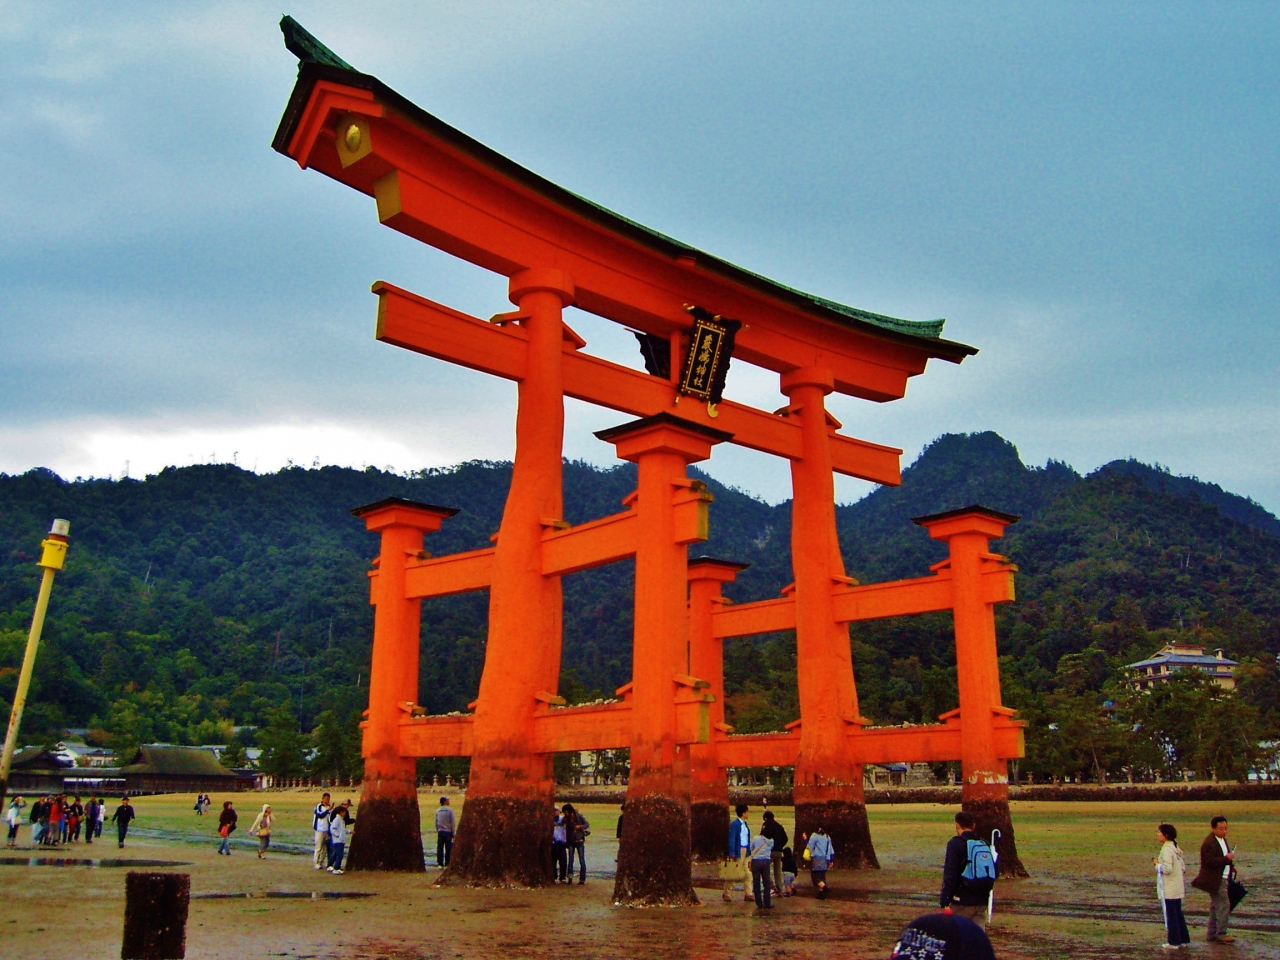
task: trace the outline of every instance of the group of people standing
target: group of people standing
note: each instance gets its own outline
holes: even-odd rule
[[[355,820],[350,813],[352,802],[349,798],[338,805],[333,804],[330,793],[325,792],[313,811],[314,848],[313,853],[313,868],[317,870],[326,869],[330,874],[339,875],[344,873],[342,866],[346,851],[347,839]]]
[[[727,858],[722,868],[723,900],[734,900],[734,887],[741,882],[745,901],[754,901],[758,909],[772,909],[772,897],[794,896],[798,865],[787,832],[771,810],[764,810],[759,830],[753,835],[746,818],[749,807],[740,803],[735,810],[737,815],[730,825],[728,836]],[[820,900],[827,896],[827,872],[831,867],[835,854],[834,846],[823,826],[818,826],[812,835],[800,835],[802,858],[809,868],[812,883]]]
[[[29,822],[32,832],[32,845],[53,846],[80,841],[82,837],[87,844],[100,837],[106,814],[106,797],[91,796],[83,804],[78,794],[69,800],[65,794],[40,796],[31,804]],[[15,796],[10,801],[5,813],[5,822],[8,828],[6,847],[12,848],[17,845],[18,832],[22,824],[22,809],[27,805],[21,797]],[[124,797],[111,819],[117,825],[118,845],[123,848],[129,825],[136,815],[128,797]]]
[[[1228,822],[1224,816],[1214,816],[1210,822],[1210,832],[1201,844],[1199,872],[1190,885],[1209,894],[1210,902],[1206,938],[1209,942],[1232,943],[1236,938],[1228,932],[1231,913],[1245,892],[1237,877],[1234,851],[1227,842]],[[1172,824],[1162,823],[1157,829],[1157,838],[1161,845],[1158,855],[1153,861],[1157,868],[1158,883],[1166,929],[1166,949],[1187,948],[1191,943],[1182,903],[1186,893],[1184,856],[1177,843],[1178,830]]]
[[[556,883],[572,884],[575,855],[579,866],[578,885],[585,884],[586,878],[585,847],[587,838],[591,833],[589,821],[570,803],[565,803],[555,814],[552,826],[552,853]],[[619,835],[622,826],[619,822]]]

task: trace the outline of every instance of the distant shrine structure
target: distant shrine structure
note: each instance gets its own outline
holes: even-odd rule
[[[631,765],[614,900],[640,904],[695,903],[690,859],[722,857],[729,820],[728,767],[793,766],[797,835],[825,825],[843,867],[878,867],[864,805],[863,765],[899,761],[961,761],[964,807],[977,815],[984,834],[998,825],[1002,872],[1020,872],[1008,807],[1007,760],[1023,756],[1023,725],[1001,701],[993,604],[1014,600],[1014,567],[988,547],[1016,518],[976,506],[915,520],[949,548],[948,558],[917,579],[861,585],[847,575],[837,541],[833,472],[890,485],[900,484],[900,450],[845,436],[824,403],[832,391],[880,403],[898,399],[931,358],[958,363],[976,350],[941,338],[942,321],[910,322],[861,311],[785,287],[638,225],[554,185],[458,131],[337,57],[288,17],[282,20],[287,46],[302,62],[273,146],[278,152],[374,198],[381,223],[507,278],[513,310],[484,321],[385,282],[376,282],[378,340],[518,383],[516,446],[510,491],[493,547],[440,558],[424,552],[424,535],[439,529],[457,510],[393,498],[353,510],[382,540],[370,577],[375,616],[368,712],[363,734],[364,783],[350,863],[353,870],[424,870],[414,769],[418,757],[470,756],[470,780],[446,882],[539,886],[551,882],[552,759],[557,752],[629,748]],[[688,547],[708,538],[712,496],[686,470],[728,442],[785,458],[791,467],[793,583],[776,599],[732,605],[720,592],[744,567],[728,560],[688,557]],[[848,627],[851,622],[936,611],[953,612],[960,706],[929,726],[877,728],[859,712]],[[627,558],[635,561],[633,676],[611,703],[569,707],[557,693],[561,656],[561,576]],[[479,694],[466,715],[430,716],[418,704],[421,600],[479,590],[490,591],[488,638]],[[737,736],[724,720],[723,641],[777,630],[795,632],[800,716],[782,733]],[[596,435],[639,469],[637,486],[618,513],[574,527],[562,520],[562,446],[565,396],[609,407],[632,419]],[[638,331],[647,373],[592,357],[561,314],[570,304]],[[777,372],[785,406],[774,413],[720,398],[730,357]]]

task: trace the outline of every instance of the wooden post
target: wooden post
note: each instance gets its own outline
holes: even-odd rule
[[[726,734],[724,697],[723,640],[713,636],[711,615],[725,601],[722,596],[723,584],[731,582],[749,565],[706,557],[688,561],[689,595],[689,673],[709,682],[709,692],[716,698],[710,706],[711,742],[691,745],[691,851],[694,859],[715,862],[725,857],[730,814],[729,795],[726,771],[718,759],[716,742]]]
[[[1005,876],[1027,876],[1018,855],[1009,809],[1008,766],[995,749],[995,717],[1014,713],[1002,705],[993,604],[984,601],[980,582],[986,565],[1003,561],[989,552],[989,540],[1002,537],[1004,528],[1019,518],[977,506],[915,519],[929,531],[931,538],[947,542],[954,595],[953,608],[961,725],[962,807],[978,819],[978,833],[989,841],[992,829],[1000,828],[998,844],[1000,872]]]
[[[824,399],[835,387],[832,373],[822,368],[801,368],[781,376],[781,390],[790,399],[789,415],[800,420],[802,444],[802,458],[791,460],[793,495],[791,544],[796,606],[797,676],[801,715],[799,755],[794,772],[795,826],[797,837],[823,826],[834,843],[836,865],[846,868],[879,868],[866,815],[862,765],[857,762],[850,745],[849,726],[861,727],[865,722],[859,715],[847,624],[836,621],[831,589],[846,581],[836,530],[829,424]]]
[[[473,883],[537,886],[551,882],[550,827],[554,795],[553,756],[534,752],[534,714],[539,694],[555,693],[558,685],[562,635],[561,578],[542,574],[542,537],[545,530],[562,522],[562,451],[564,418],[562,356],[565,333],[561,310],[574,300],[574,284],[561,270],[529,269],[510,277],[509,296],[519,309],[511,320],[520,323],[528,337],[527,363],[518,390],[515,455],[511,483],[496,544],[490,596],[488,640],[475,717],[474,742],[467,801],[463,809],[451,861],[443,880]]]
[[[698,902],[692,886],[690,850],[690,747],[677,728],[676,699],[681,686],[692,682],[689,658],[687,544],[707,538],[707,506],[712,498],[701,483],[687,479],[686,465],[709,458],[713,445],[732,436],[663,413],[595,434],[616,445],[618,457],[638,464],[638,482],[632,505],[637,515],[630,771],[614,895],[615,902],[635,904],[689,904]]]
[[[122,960],[183,960],[185,956],[185,934],[190,900],[190,874],[130,871],[126,876],[126,901],[121,953]]]
[[[381,533],[380,553],[371,576],[371,603],[375,606],[373,648],[369,679],[369,707],[362,740],[364,775],[358,814],[361,830],[353,834],[347,869],[423,872],[424,866],[416,788],[416,759],[399,755],[399,726],[404,704],[416,704],[418,698],[421,600],[405,598],[405,569],[422,551],[424,533],[438,531],[444,520],[458,511],[399,498],[389,498],[351,511],[365,521],[367,529]]]

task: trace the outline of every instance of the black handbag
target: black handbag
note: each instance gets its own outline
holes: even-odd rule
[[[1238,904],[1244,899],[1248,892],[1245,886],[1234,878],[1228,880],[1228,896],[1231,910],[1234,911]]]

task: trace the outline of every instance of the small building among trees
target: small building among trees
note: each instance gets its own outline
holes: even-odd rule
[[[1235,688],[1234,668],[1238,662],[1224,658],[1222,650],[1218,649],[1215,655],[1206,655],[1204,646],[1173,641],[1146,660],[1127,665],[1128,681],[1136,690],[1148,690],[1183,671],[1200,671],[1212,682],[1229,692]]]

